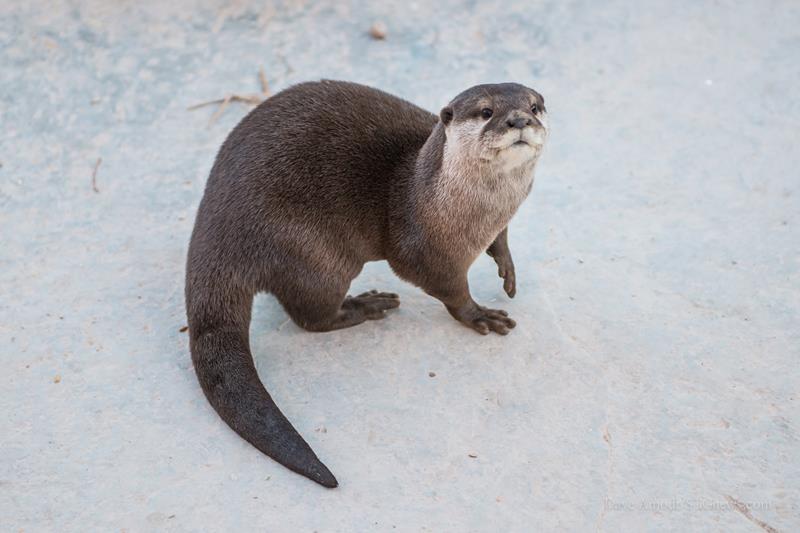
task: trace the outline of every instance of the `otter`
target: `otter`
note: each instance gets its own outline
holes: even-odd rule
[[[549,131],[543,97],[532,89],[513,83],[478,85],[459,94],[436,115],[382,91],[354,83],[326,80],[295,85],[269,98],[243,118],[225,140],[215,160],[198,210],[188,252],[185,291],[192,359],[201,387],[211,405],[230,427],[259,450],[290,469],[328,488],[337,487],[337,480],[281,412],[258,377],[249,346],[249,328],[253,298],[259,292],[273,293],[296,325],[313,332],[331,331],[384,317],[400,304],[397,294],[374,290],[349,297],[348,288],[367,261],[387,260],[394,273],[441,301],[455,319],[481,334],[507,334],[516,324],[505,311],[481,306],[471,298],[467,277],[469,267],[484,250],[495,260],[506,293],[513,298],[516,291],[515,269],[508,246],[508,223],[533,186],[533,172]]]

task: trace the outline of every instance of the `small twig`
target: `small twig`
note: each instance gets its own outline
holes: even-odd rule
[[[259,68],[259,77],[261,85],[262,94],[263,94],[265,98],[269,96],[270,92],[269,91],[269,86],[263,66]]]
[[[232,99],[233,95],[227,95],[224,99],[220,106],[211,117],[208,125],[211,126],[228,106]]]
[[[222,99],[218,99],[202,102],[188,107],[187,110],[191,111],[199,108],[211,105],[218,104],[222,103],[224,100],[224,98],[220,98]]]
[[[253,105],[259,105],[264,99],[258,94],[245,94],[247,95],[230,94],[218,99],[202,102],[188,107],[187,110],[192,110],[211,105],[223,104],[227,100],[230,102],[241,102]]]
[[[269,86],[267,78],[263,67],[259,67],[259,78],[261,89],[261,93],[249,94],[229,94],[222,98],[207,101],[192,105],[187,108],[188,111],[211,105],[219,105],[219,107],[214,113],[209,121],[209,127],[218,119],[231,102],[242,102],[251,105],[258,105],[270,96]]]
[[[102,162],[102,158],[99,157],[96,162],[92,173],[92,181],[91,179],[92,189],[93,189],[95,193],[99,193],[100,191],[97,186],[96,177],[97,179],[97,172],[99,167]]]
[[[779,533],[779,531],[765,522],[753,516],[746,504],[729,495],[725,494],[724,496],[731,506],[748,520],[768,533]]]

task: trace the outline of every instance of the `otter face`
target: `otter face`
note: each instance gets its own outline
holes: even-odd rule
[[[440,112],[440,119],[445,128],[446,141],[445,152],[458,159],[473,158],[476,163],[485,163],[505,171],[533,165],[538,158],[548,135],[548,120],[543,97],[534,90],[515,83],[477,85],[461,93]]]

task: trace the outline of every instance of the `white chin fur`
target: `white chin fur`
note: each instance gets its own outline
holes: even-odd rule
[[[545,128],[526,128],[523,132],[523,140],[529,144],[533,146],[541,147],[545,143],[547,134]]]
[[[496,166],[502,171],[511,171],[523,166],[533,163],[537,159],[546,140],[546,132],[540,128],[524,128],[520,134],[519,130],[506,132],[497,144],[497,148],[488,153],[485,159]]]
[[[540,150],[540,146],[532,146],[528,144],[515,144],[504,149],[498,152],[493,162],[495,165],[499,166],[502,171],[507,172],[529,164],[537,158]]]

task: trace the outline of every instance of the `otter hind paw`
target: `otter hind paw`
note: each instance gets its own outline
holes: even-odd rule
[[[380,292],[376,290],[371,290],[354,297],[349,295],[343,304],[343,308],[361,312],[369,320],[380,319],[385,318],[385,311],[399,307],[400,303],[399,297],[396,293]]]

